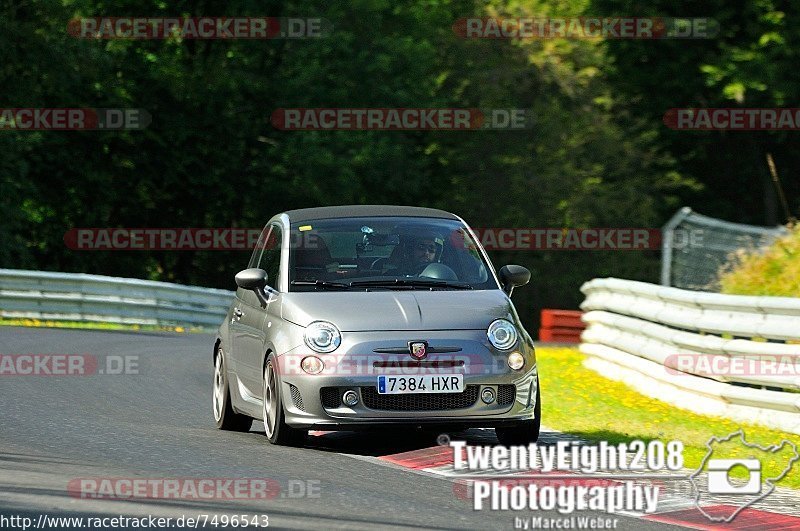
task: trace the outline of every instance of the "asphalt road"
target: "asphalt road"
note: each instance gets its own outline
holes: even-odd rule
[[[515,517],[561,517],[556,513],[473,510],[470,501],[456,495],[452,481],[385,464],[374,457],[436,445],[429,437],[408,432],[313,435],[304,448],[275,447],[266,442],[261,422],[255,422],[249,434],[216,431],[211,412],[212,336],[197,334],[139,333],[0,327],[0,354],[89,354],[103,361],[108,356],[135,356],[139,374],[97,374],[89,376],[0,376],[1,427],[0,432],[0,516],[63,516],[156,515],[166,517],[231,514],[268,515],[270,527],[316,529],[417,528],[450,529],[512,529]],[[269,499],[206,500],[176,499],[80,499],[68,491],[76,478],[108,478],[268,478],[280,485],[280,493]],[[674,527],[617,515],[619,529],[664,529]]]

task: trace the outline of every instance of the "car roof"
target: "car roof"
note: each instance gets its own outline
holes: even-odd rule
[[[324,219],[358,217],[385,217],[389,216],[438,218],[456,220],[460,219],[453,214],[442,210],[432,208],[390,205],[341,205],[291,210],[285,212],[291,223]]]

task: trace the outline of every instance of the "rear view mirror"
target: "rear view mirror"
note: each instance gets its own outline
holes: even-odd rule
[[[532,274],[527,268],[517,265],[507,265],[500,268],[499,275],[503,289],[510,297],[514,288],[522,286],[528,283]]]
[[[267,284],[267,280],[268,276],[266,270],[255,268],[248,268],[236,274],[235,280],[238,287],[242,289],[253,291],[258,299],[262,308],[266,308],[267,304],[267,300],[264,294],[264,289]]]
[[[371,233],[365,236],[366,243],[370,245],[382,246],[395,245],[399,245],[400,239],[398,234]]]
[[[357,252],[358,254],[365,253],[369,253],[373,251],[373,246],[383,247],[392,245],[396,246],[400,244],[400,238],[399,234],[392,234],[369,232],[365,232],[361,243],[356,244]],[[364,228],[362,228],[362,232],[364,232]]]

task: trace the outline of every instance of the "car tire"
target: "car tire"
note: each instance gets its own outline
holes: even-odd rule
[[[250,430],[253,420],[251,417],[237,413],[233,409],[231,403],[230,392],[224,352],[221,346],[220,346],[215,357],[214,364],[213,401],[213,413],[217,428],[222,430],[246,432]]]
[[[537,382],[536,403],[534,409],[534,419],[520,422],[516,426],[504,427],[499,427],[495,429],[496,435],[499,442],[503,445],[508,446],[525,445],[537,442],[539,436],[541,424],[541,393],[537,375]]]
[[[293,428],[286,423],[281,390],[281,384],[278,373],[275,369],[277,362],[274,355],[270,353],[264,366],[262,399],[263,403],[262,412],[266,435],[271,443],[277,445],[295,446],[301,444],[306,439],[307,430]]]

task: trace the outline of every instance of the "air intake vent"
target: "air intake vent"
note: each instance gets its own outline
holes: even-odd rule
[[[512,405],[515,399],[516,389],[514,385],[505,384],[498,386],[498,396],[497,401],[498,405],[505,406]]]
[[[292,400],[296,408],[302,411],[306,411],[305,410],[303,403],[302,397],[297,387],[291,384],[289,384]]]
[[[341,403],[341,398],[339,388],[335,387],[324,387],[320,389],[320,396],[323,407],[328,408],[336,408],[340,407]]]
[[[375,387],[361,387],[362,398],[365,406],[370,409],[379,410],[402,411],[429,411],[462,409],[470,407],[476,403],[479,393],[479,385],[468,385],[463,393],[436,393],[414,394],[379,394]]]

